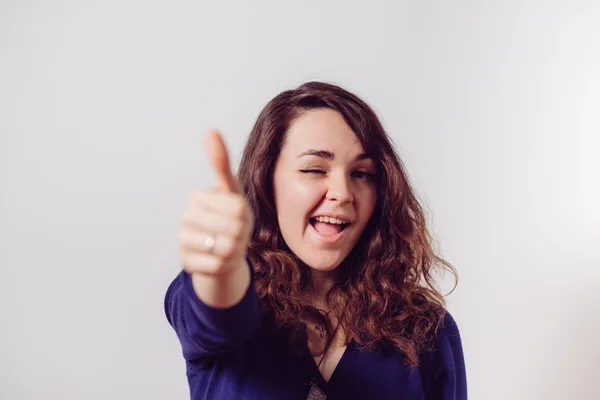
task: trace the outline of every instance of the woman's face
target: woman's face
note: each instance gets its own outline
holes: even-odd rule
[[[328,109],[319,109],[306,112],[293,122],[287,132],[285,142],[276,162],[273,179],[275,200],[278,222],[283,238],[290,249],[309,267],[324,272],[332,271],[345,259],[358,241],[372,214],[377,201],[375,179],[376,165],[367,155],[354,133],[338,112]],[[331,216],[337,218],[328,221]]]

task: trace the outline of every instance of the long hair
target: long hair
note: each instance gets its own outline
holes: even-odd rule
[[[402,352],[408,364],[417,367],[420,353],[427,349],[443,318],[445,302],[433,279],[436,269],[448,271],[457,279],[455,268],[436,254],[423,210],[410,184],[405,168],[374,111],[360,98],[338,86],[319,82],[308,82],[293,90],[284,91],[271,100],[260,114],[248,138],[237,175],[256,219],[247,255],[255,269],[255,282],[266,325],[286,332],[296,350],[306,349],[308,323],[321,323],[327,328],[326,339],[332,335],[332,329],[322,310],[317,310],[306,297],[306,290],[310,282],[310,269],[288,248],[279,230],[273,191],[273,171],[291,123],[305,112],[316,109],[330,109],[339,112],[355,134],[365,150],[377,164],[377,201],[373,214],[358,242],[340,267],[340,278],[327,293],[326,300],[337,311],[345,304],[340,320],[348,342],[352,337],[363,347],[372,349],[388,345]]]

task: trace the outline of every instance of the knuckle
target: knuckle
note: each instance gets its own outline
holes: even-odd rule
[[[226,259],[232,259],[235,253],[234,249],[232,246],[228,246],[227,248],[223,250],[223,257]]]
[[[227,240],[223,247],[223,255],[225,259],[231,259],[235,257],[237,253],[237,240]]]
[[[233,223],[232,231],[232,235],[235,240],[239,240],[242,236],[244,231],[244,225],[243,221],[239,220],[235,220]]]
[[[181,224],[186,225],[192,224],[195,220],[196,218],[196,214],[190,209],[188,209],[182,214],[181,219]]]
[[[192,266],[190,260],[189,252],[182,250],[181,249],[179,259],[180,257],[180,263],[183,267],[184,270],[189,271],[190,271]]]
[[[185,245],[186,244],[187,236],[186,232],[184,230],[180,230],[178,234],[178,241],[181,246]]]
[[[181,229],[179,232],[178,238],[180,246],[183,249],[189,249],[193,247],[195,243],[195,236],[193,232],[188,229]]]
[[[245,216],[247,205],[245,199],[244,200],[241,196],[237,196],[234,205],[234,211],[233,209],[234,214],[237,218],[241,218]]]

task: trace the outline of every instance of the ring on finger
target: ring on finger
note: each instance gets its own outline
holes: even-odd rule
[[[206,250],[209,254],[212,254],[214,250],[216,243],[216,237],[212,234],[207,234],[204,240],[204,246]]]

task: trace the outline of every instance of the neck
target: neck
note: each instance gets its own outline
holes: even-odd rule
[[[330,271],[323,271],[313,270],[311,271],[312,283],[312,296],[314,300],[316,306],[320,306],[324,307],[326,304],[326,295],[329,290],[333,285],[338,278],[339,274],[337,270]]]

